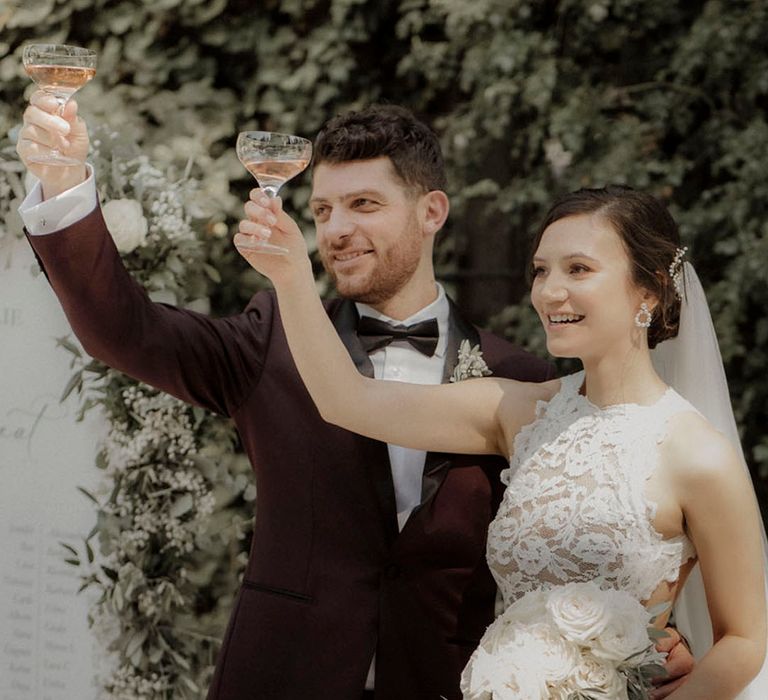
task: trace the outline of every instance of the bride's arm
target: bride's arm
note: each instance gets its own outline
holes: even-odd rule
[[[709,613],[712,620],[714,645],[696,666],[684,685],[669,696],[669,700],[725,700],[736,697],[761,669],[766,651],[766,603],[764,562],[759,511],[752,486],[732,445],[700,417],[690,414],[678,418],[668,449],[675,479],[675,486],[685,517],[687,530],[696,548],[705,587]]]
[[[271,279],[276,291],[283,325],[294,360],[305,384],[324,420],[360,434],[390,443],[418,449],[477,454],[490,453],[508,455],[511,438],[521,425],[533,420],[535,402],[542,390],[539,386],[500,378],[486,378],[435,386],[368,379],[358,372],[321,304],[303,238],[296,224],[274,202],[271,208],[277,220],[273,225],[267,218],[264,208],[256,204],[261,198],[256,189],[245,209],[251,220],[242,222],[234,244],[254,268]],[[253,221],[264,221],[274,233],[269,240],[290,250],[289,256],[268,255],[248,247],[257,238],[270,232]]]

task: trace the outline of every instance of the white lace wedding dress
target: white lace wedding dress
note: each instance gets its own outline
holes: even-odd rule
[[[697,410],[671,388],[653,405],[621,404],[600,409],[579,393],[584,380],[584,371],[562,378],[559,392],[549,401],[537,404],[537,418],[517,435],[509,468],[501,473],[507,487],[498,512],[488,531],[487,560],[502,595],[505,608],[528,592],[568,583],[592,581],[603,587],[625,590],[641,601],[647,601],[662,583],[677,581],[682,565],[695,554],[691,541],[684,535],[665,540],[653,525],[656,507],[645,495],[645,485],[659,464],[658,444],[664,439],[671,416]],[[474,656],[463,675],[469,677]]]
[[[670,417],[683,412],[697,410],[671,388],[653,405],[622,404],[600,409],[579,393],[585,374],[581,372],[562,378],[560,391],[548,402],[539,402],[536,420],[517,434],[510,466],[501,476],[507,487],[499,510],[488,531],[487,560],[502,594],[505,607],[529,591],[577,581],[594,581],[603,586],[625,590],[641,601],[648,600],[662,582],[676,582],[681,566],[695,554],[691,543],[685,535],[666,540],[654,529],[655,505],[645,497],[645,484],[658,466],[658,444],[664,439]]]

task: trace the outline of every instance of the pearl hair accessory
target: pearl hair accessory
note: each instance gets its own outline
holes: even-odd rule
[[[683,258],[688,250],[687,246],[682,248],[677,248],[673,260],[668,269],[669,274],[674,286],[677,298],[682,301],[683,295]]]
[[[638,312],[635,317],[635,323],[637,327],[648,329],[651,325],[653,317],[651,312],[646,302],[643,302]]]

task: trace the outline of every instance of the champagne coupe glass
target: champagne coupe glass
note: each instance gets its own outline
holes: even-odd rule
[[[254,176],[262,190],[270,197],[275,197],[283,184],[303,171],[309,164],[312,153],[312,145],[310,141],[299,136],[263,131],[245,131],[238,134],[236,150],[238,157],[247,170]],[[288,249],[261,240],[256,245],[261,252],[276,254],[288,254]]]
[[[59,44],[29,44],[24,47],[22,59],[26,73],[42,90],[52,95],[59,104],[58,114],[61,115],[67,102],[74,93],[94,77],[96,70],[96,52],[85,48]],[[78,165],[79,161],[61,154],[58,149],[54,149],[49,156],[34,156],[29,159],[31,162],[55,165]]]

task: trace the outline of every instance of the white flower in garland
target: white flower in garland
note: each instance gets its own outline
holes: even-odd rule
[[[109,201],[102,207],[102,211],[106,225],[113,239],[118,250],[122,253],[129,253],[146,243],[148,223],[144,215],[142,206],[137,200],[124,198]]]

